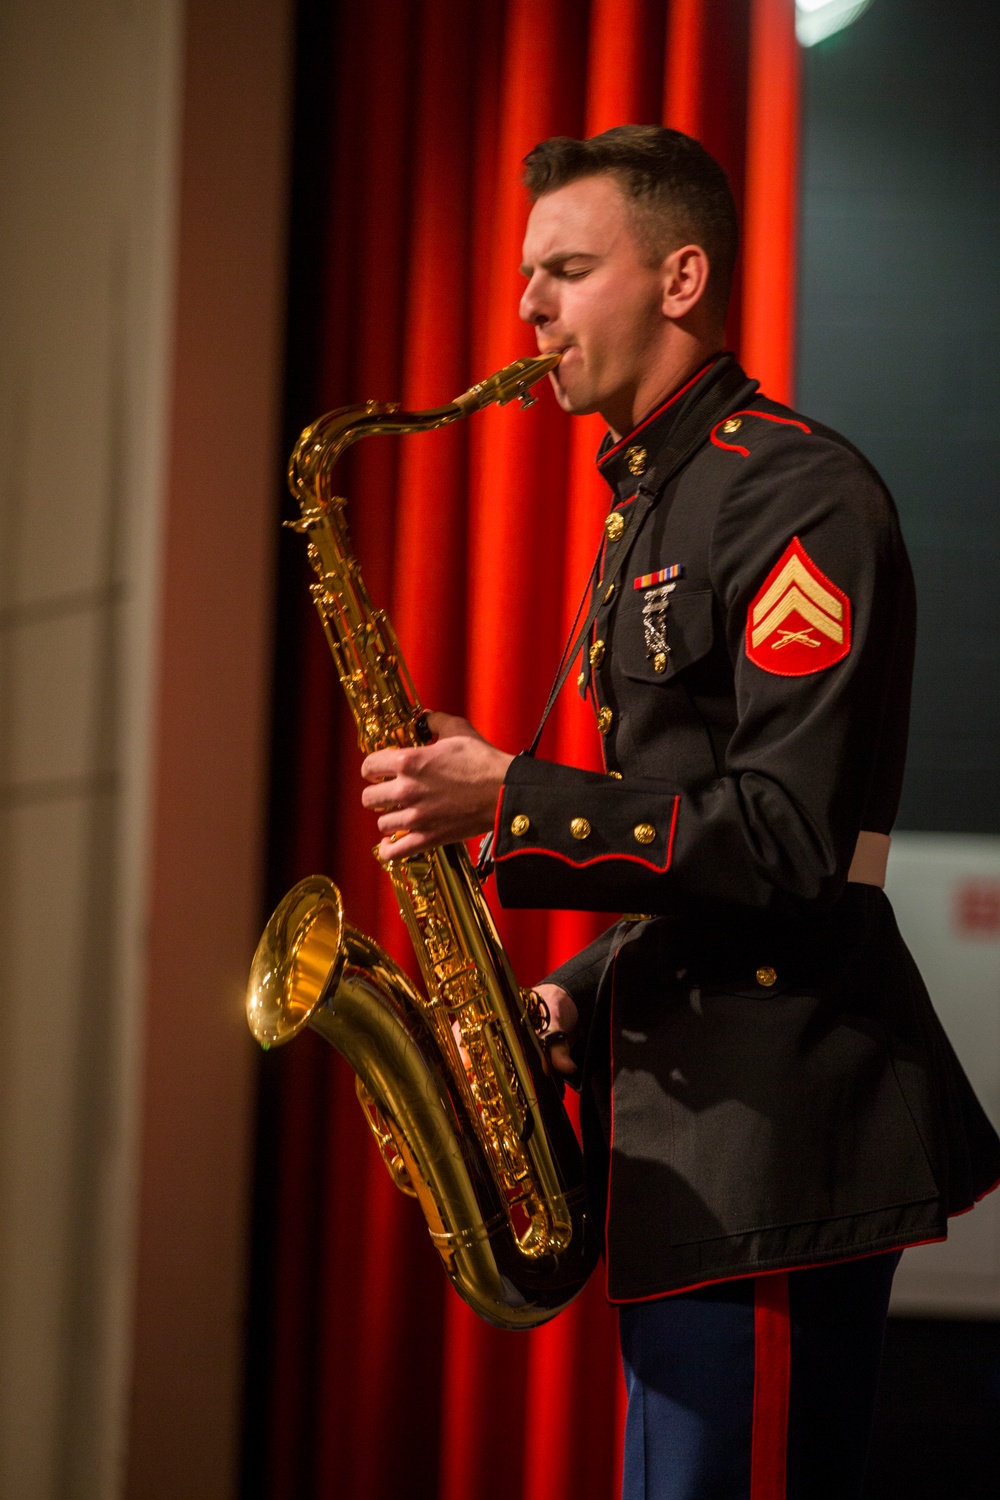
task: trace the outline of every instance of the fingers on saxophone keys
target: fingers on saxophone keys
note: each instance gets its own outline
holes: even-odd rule
[[[388,781],[381,781],[363,788],[361,795],[362,805],[369,810],[384,812],[391,812],[403,808],[412,800],[415,789],[401,778],[395,778]]]
[[[378,846],[378,859],[384,863],[417,853],[426,847],[428,842],[424,836],[402,830],[398,830],[392,834],[382,838]]]
[[[362,777],[369,782],[378,783],[402,776],[414,763],[415,757],[419,757],[420,751],[416,748],[405,748],[401,749],[386,749],[373,752],[364,759],[361,769]]]
[[[416,811],[412,808],[403,808],[396,806],[387,808],[377,821],[379,832],[385,836],[391,836],[399,839],[406,832],[415,830]]]

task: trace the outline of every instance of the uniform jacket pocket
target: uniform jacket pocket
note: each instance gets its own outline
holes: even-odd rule
[[[615,658],[623,674],[634,680],[657,685],[669,682],[681,671],[706,656],[712,648],[714,631],[712,590],[701,590],[671,594],[663,612],[655,609],[655,589],[637,592],[623,603],[615,634]],[[661,652],[659,648],[665,641],[667,651]]]

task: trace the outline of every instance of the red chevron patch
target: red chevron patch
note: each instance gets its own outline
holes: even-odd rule
[[[846,657],[851,647],[851,614],[849,597],[826,577],[805,551],[798,537],[794,537],[749,606],[746,629],[746,652],[749,659],[764,670],[781,676],[802,676],[825,670]]]

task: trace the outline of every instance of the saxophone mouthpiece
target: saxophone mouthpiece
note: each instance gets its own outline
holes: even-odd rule
[[[562,350],[536,356],[518,359],[457,397],[452,404],[465,416],[494,402],[503,406],[517,397],[521,408],[533,405],[537,398],[530,395],[530,389],[558,364],[562,357]]]

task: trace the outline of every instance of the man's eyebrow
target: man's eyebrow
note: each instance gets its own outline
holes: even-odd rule
[[[581,250],[572,250],[565,252],[561,252],[542,259],[538,264],[542,270],[553,270],[573,259],[595,260],[599,257],[596,252],[589,252]],[[530,278],[534,267],[523,263],[520,268],[521,274]]]

